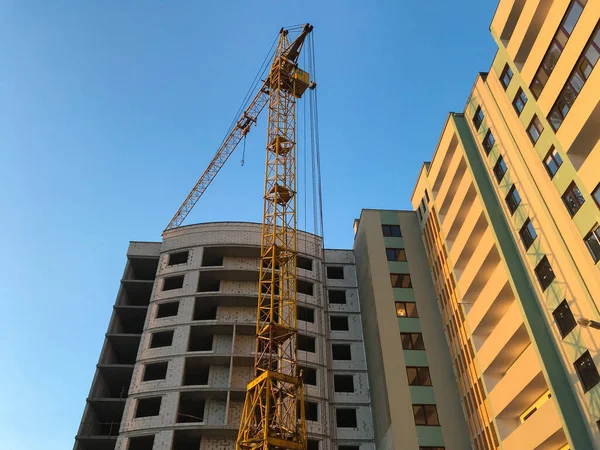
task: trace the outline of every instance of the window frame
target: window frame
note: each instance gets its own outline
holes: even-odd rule
[[[537,279],[543,292],[549,287],[556,278],[556,275],[546,255],[544,255],[540,260],[536,266],[534,270]],[[540,267],[547,269],[549,269],[549,273],[542,277],[540,273]],[[544,263],[548,263],[546,268]]]
[[[413,414],[416,427],[417,426],[440,426],[439,415],[437,411],[437,408],[435,404],[412,404]],[[424,423],[419,423],[417,420],[417,412],[415,408],[422,408],[425,421]],[[429,409],[433,409],[435,413],[435,419],[436,417],[435,423],[429,423],[429,415],[427,411]]]
[[[528,217],[520,229],[519,234],[526,251],[531,247],[537,238],[537,233],[533,224],[529,217]],[[529,224],[533,230],[533,236],[529,228]]]
[[[539,140],[544,130],[544,126],[543,125],[537,116],[537,115],[534,114],[526,130],[528,136],[532,144],[535,146],[536,144]],[[537,134],[537,138],[536,136],[535,140],[530,131],[532,128],[536,130]],[[538,128],[538,124],[540,128],[542,129]]]
[[[589,392],[592,389],[600,382],[600,375],[591,355],[587,349],[577,360],[573,363],[579,379],[585,393]],[[592,380],[585,381],[587,377],[583,376],[579,366],[584,363],[591,363],[595,370],[595,374],[596,375],[592,374]],[[592,384],[588,386],[588,382]]]
[[[591,195],[598,208],[600,208],[600,183],[592,190]]]
[[[514,183],[509,190],[505,198],[505,201],[511,214],[511,217],[515,213],[522,201],[522,200]],[[516,192],[516,198],[514,193]],[[508,200],[511,199],[511,201]]]
[[[500,83],[503,87],[505,91],[506,91],[509,86],[511,81],[512,81],[514,74],[508,63],[506,63],[499,77]],[[505,84],[504,78],[510,73],[508,77],[508,83]]]
[[[503,155],[500,155],[496,162],[496,163],[493,168],[493,171],[496,179],[498,183],[501,183],[508,169],[504,160],[502,156]],[[505,169],[501,172],[497,169],[503,169],[501,168]]]
[[[573,218],[585,203],[585,199],[582,194],[575,181],[572,181],[564,192],[561,196],[561,198],[567,210],[572,218]],[[566,199],[571,198],[575,203],[572,204]],[[575,192],[575,188],[579,194],[579,196]]]
[[[553,310],[552,314],[562,339],[569,335],[576,327],[577,323],[574,317],[566,299],[562,299],[564,300]]]
[[[522,113],[528,101],[527,95],[525,93],[521,87],[519,87],[518,91],[513,99],[512,104],[515,111],[519,117]],[[523,105],[519,108],[518,104],[519,105],[522,105],[521,104]]]
[[[402,234],[400,226],[396,224],[382,224],[382,233],[384,237],[402,237]],[[397,228],[397,234],[396,236],[395,232]],[[387,232],[390,234],[386,234],[386,230],[387,228]]]
[[[404,248],[390,248],[386,247],[386,255],[387,261],[398,262],[407,262],[406,253],[406,252]],[[390,251],[394,252],[394,259],[390,259]],[[402,255],[404,259],[397,259],[401,257]]]
[[[480,105],[478,105],[476,109],[475,113],[472,118],[472,121],[475,126],[476,130],[480,130],[479,129],[485,119],[485,116]]]
[[[595,265],[600,261],[600,226],[597,222],[584,238],[584,242],[590,253]],[[597,253],[594,252],[594,250],[588,241],[595,238],[596,244],[596,249]]]
[[[544,158],[543,161],[546,171],[552,180],[562,165],[564,161],[554,146],[553,144],[550,149]],[[556,171],[552,172],[550,166],[547,161],[549,159],[552,161],[556,167]],[[557,161],[556,155],[559,159]]]
[[[486,155],[489,155],[493,148],[495,144],[495,138],[490,128],[488,130],[482,142]],[[491,144],[490,141],[490,137],[491,139]]]
[[[390,273],[390,279],[392,287],[392,288],[396,288],[407,289],[413,288],[412,281],[412,279],[409,273]],[[408,278],[408,285],[404,287],[404,280]],[[400,285],[398,286],[397,287],[398,281],[400,281]]]
[[[429,372],[429,367],[425,366],[407,366],[406,369],[408,381],[409,386],[432,386],[431,375],[430,370]],[[415,380],[416,378],[417,383],[412,383],[409,374],[409,370],[414,370],[416,375]]]
[[[419,318],[417,307],[416,306],[416,302],[399,301],[395,301],[396,316],[400,318]],[[405,311],[405,315],[399,314],[399,306]],[[412,305],[409,307],[406,305]]]
[[[404,332],[406,333],[401,332],[401,343],[403,350],[407,350],[424,351],[425,347],[423,338],[422,333],[416,332]],[[415,348],[415,343],[420,343],[421,348]],[[407,346],[405,346],[405,343],[410,344]]]

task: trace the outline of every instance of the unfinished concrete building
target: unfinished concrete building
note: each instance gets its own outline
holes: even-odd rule
[[[131,242],[127,255],[128,261],[75,444],[74,450],[153,450],[161,449],[228,450],[234,447],[247,384],[253,376],[257,295],[260,258],[261,225],[250,223],[229,222],[192,225],[165,232],[163,243]],[[298,232],[298,362],[304,369],[306,412],[309,450],[374,450],[371,406],[353,251],[349,250],[323,250],[321,238],[308,233]]]

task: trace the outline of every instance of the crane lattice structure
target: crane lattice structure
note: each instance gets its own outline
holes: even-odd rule
[[[268,76],[249,105],[224,140],[212,161],[168,225],[166,230],[179,227],[236,147],[256,122],[262,110],[268,103],[268,115],[260,274],[259,278],[255,357],[255,378],[248,385],[236,446],[236,450],[267,450],[276,449],[305,450],[307,446],[302,378],[297,364],[296,267],[297,233],[296,198],[296,102],[310,86],[312,90],[316,84],[309,81],[309,75],[298,67],[298,59],[305,40],[314,27],[306,23],[296,39],[290,43],[287,29],[281,29]]]

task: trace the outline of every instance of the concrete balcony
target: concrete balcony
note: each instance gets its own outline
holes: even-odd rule
[[[476,221],[468,233],[469,237],[465,239],[462,247],[454,246],[455,252],[451,252],[450,260],[454,261],[454,268],[457,275],[465,269],[469,264],[475,253],[481,244],[481,241],[487,238],[486,233],[488,229],[488,224],[485,216],[482,212],[479,216],[475,216]]]
[[[454,153],[446,171],[444,175],[436,202],[439,208],[440,221],[443,221],[443,217],[447,212],[454,194],[457,185],[466,169],[466,164],[463,157],[462,150],[457,149]]]
[[[433,186],[432,191],[433,196],[439,206],[437,197],[440,190],[440,187],[445,178],[449,165],[453,157],[455,156],[458,145],[458,140],[452,128],[446,127],[441,137],[431,164],[429,168],[429,176],[430,180],[436,180],[432,182]]]
[[[490,29],[505,45],[513,34],[515,27],[525,4],[525,0],[501,0],[498,4],[491,24]]]
[[[453,233],[453,240],[451,241],[448,234],[446,240],[449,252],[449,257],[451,261],[458,261],[459,254],[466,245],[476,224],[483,212],[481,202],[477,201],[471,201],[467,204],[467,200],[465,197],[463,206],[466,210],[466,216],[462,224],[462,226],[458,227],[456,233]]]
[[[567,443],[566,439],[562,430],[562,420],[555,401],[551,400],[545,403],[526,421],[521,424],[502,441],[503,448],[510,449],[512,448],[517,449],[523,448],[541,450],[555,450]]]
[[[493,271],[486,284],[470,306],[468,305],[467,321],[474,335],[481,335],[488,336],[506,311],[510,304],[514,299],[509,285],[505,267],[499,263]],[[510,295],[506,296],[506,289]]]
[[[489,394],[489,399],[491,408],[497,416],[512,419],[517,418],[545,392],[549,390],[542,372],[536,352],[533,346],[529,345],[527,348],[507,371],[502,378],[495,386]]]
[[[465,169],[462,174],[457,174],[452,186],[453,191],[448,198],[450,202],[444,216],[441,221],[442,228],[451,241],[457,232],[451,233],[450,232],[457,221],[460,227],[466,218],[466,212],[475,198],[472,192],[468,195],[469,191],[472,191],[472,179],[470,174]]]
[[[522,315],[519,306],[517,302],[513,302],[497,325],[480,348],[478,355],[481,370],[486,374],[501,375],[508,369],[530,343],[530,339],[524,324]]]
[[[536,40],[552,4],[552,0],[528,0],[524,5],[518,18],[512,34],[505,45],[508,53],[520,70],[527,59]]]
[[[497,264],[498,254],[495,248],[495,241],[490,229],[486,228],[481,237],[476,247],[462,270],[458,266],[455,270],[459,292],[463,292],[463,300],[466,302],[471,302],[475,299],[490,277]]]

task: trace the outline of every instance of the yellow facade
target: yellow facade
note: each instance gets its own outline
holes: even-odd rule
[[[600,207],[592,197],[600,182],[600,68],[586,65],[600,43],[600,0],[501,0],[489,29],[499,48],[488,74],[479,74],[463,113],[449,115],[431,162],[423,166],[412,196],[412,205],[419,215],[425,242],[463,397],[463,403],[475,448],[533,449],[600,448],[600,434],[596,423],[600,418],[600,383],[591,375],[600,362],[600,330],[575,325],[574,321],[583,318],[600,321],[600,264],[583,241],[600,222]],[[562,198],[573,183],[579,189],[575,206]],[[544,161],[552,151],[562,163],[557,170],[546,168]],[[566,331],[562,313],[566,307],[570,326]],[[560,39],[561,50],[554,52],[553,39]],[[484,401],[473,404],[471,390]],[[539,134],[530,125],[535,122],[543,128]],[[541,90],[536,82],[547,77]],[[576,86],[578,93],[573,95],[568,86]]]

